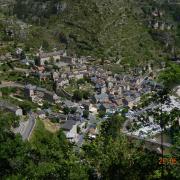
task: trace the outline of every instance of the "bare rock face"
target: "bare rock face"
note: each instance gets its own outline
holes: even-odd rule
[[[59,13],[64,11],[65,10],[67,6],[66,2],[62,2],[58,0],[50,0],[52,1],[47,0],[41,1],[43,0],[16,0],[15,8],[14,9],[14,13],[17,14],[17,17],[22,18],[25,20],[34,20],[34,21],[39,19],[40,18],[44,18],[44,19],[48,18],[52,15],[59,14]]]

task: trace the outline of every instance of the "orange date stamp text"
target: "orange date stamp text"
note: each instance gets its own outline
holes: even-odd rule
[[[160,165],[165,164],[163,165],[167,164],[176,165],[177,163],[177,162],[176,158],[160,158],[159,160],[159,164],[162,164]]]

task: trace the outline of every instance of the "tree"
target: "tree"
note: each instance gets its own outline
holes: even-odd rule
[[[43,104],[42,108],[44,109],[48,109],[50,106],[49,102],[47,101],[46,100]]]
[[[38,56],[37,55],[34,59],[35,63],[35,65],[39,66],[40,61],[40,57]]]
[[[84,99],[88,99],[90,96],[90,92],[88,91],[82,91],[83,97]]]
[[[174,143],[172,148],[170,150],[172,151],[170,151],[172,156],[171,157],[175,159],[175,165],[174,163],[171,167],[171,173],[172,173],[174,178],[176,179],[180,179],[180,173],[179,175],[180,170],[180,166],[179,162],[180,158],[180,132],[179,134],[180,130],[180,128],[178,125],[178,130],[174,135],[173,139],[173,143]]]
[[[163,82],[164,86],[167,88],[172,87],[174,85],[179,84],[180,80],[180,66],[175,64],[168,64],[168,68],[166,68],[166,70],[160,73],[159,78],[158,77],[159,81]]]
[[[59,38],[61,43],[68,44],[68,40],[66,36],[62,31],[60,34],[59,32]]]
[[[29,112],[34,109],[36,109],[36,105],[31,103],[32,102],[26,101],[22,101],[24,102],[20,102],[19,105],[22,109],[23,110],[23,114],[27,114]]]
[[[81,133],[81,129],[78,125],[77,127],[77,132],[78,134]]]
[[[101,59],[101,60],[100,64],[103,65],[104,65],[105,60],[103,56]]]
[[[83,97],[83,95],[82,91],[78,90],[74,91],[73,95],[73,99],[77,101],[81,101]]]
[[[46,59],[44,63],[46,65],[46,67],[49,63]]]
[[[48,50],[49,50],[49,45],[48,41],[44,40],[43,39],[42,45],[43,49]]]
[[[23,50],[20,55],[20,58],[21,60],[26,59],[26,56]]]
[[[124,117],[125,115],[128,111],[128,109],[130,108],[127,107],[123,108],[123,109],[121,113]]]
[[[70,112],[70,108],[66,106],[66,107],[63,108],[64,115],[65,114],[69,114]]]
[[[164,132],[168,132],[167,128],[165,127],[172,126],[171,128],[175,130],[174,127],[175,124],[178,129],[179,132],[179,127],[178,118],[180,115],[180,111],[177,109],[173,109],[169,112],[163,111],[162,107],[164,104],[168,105],[170,104],[170,100],[169,95],[171,93],[170,89],[161,87],[163,88],[157,92],[153,95],[147,100],[150,100],[158,106],[151,111],[147,112],[147,114],[143,120],[142,122],[146,124],[149,120],[148,117],[153,117],[155,123],[160,125],[161,129],[161,159],[163,159],[167,156],[164,153],[164,148],[163,146],[164,140],[163,136]],[[174,168],[173,168],[170,166],[162,163],[161,165],[161,169],[156,170],[157,176],[160,172],[160,175],[161,179],[166,179],[164,178],[170,179],[175,177],[175,175],[171,173]],[[173,158],[175,158],[178,156],[174,156],[172,152],[168,158],[169,160]],[[178,147],[176,150],[177,150],[178,153]],[[174,136],[173,133],[172,136]]]
[[[55,70],[59,70],[59,67],[57,65],[53,65],[53,69]]]
[[[70,113],[73,114],[77,111],[77,107],[73,107],[70,109]]]
[[[88,110],[84,110],[83,112],[83,116],[84,118],[88,118],[89,116],[89,111]]]
[[[104,111],[99,111],[98,115],[101,119],[102,118],[105,116],[106,112]]]
[[[149,175],[157,169],[158,169],[158,155],[151,152],[145,152],[141,145],[137,143],[133,142],[133,144],[121,133],[120,128],[124,119],[124,117],[116,115],[104,122],[103,122],[101,127],[99,136],[93,141],[86,140],[89,141],[84,144],[82,148],[84,156],[83,157],[89,165],[90,177],[93,179],[123,179],[127,180],[132,179],[136,180],[141,179],[148,179]],[[131,171],[128,170],[131,169]]]
[[[77,84],[85,84],[85,82],[84,78],[80,78],[82,79],[77,80]]]

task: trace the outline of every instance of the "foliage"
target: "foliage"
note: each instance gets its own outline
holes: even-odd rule
[[[102,118],[105,116],[106,112],[104,111],[99,111],[98,115],[101,119]]]
[[[102,124],[100,135],[97,139],[91,142],[86,143],[83,147],[84,157],[90,165],[92,179],[100,178],[101,179],[135,179],[146,179],[152,172],[158,168],[157,161],[158,161],[158,157],[156,154],[148,152],[144,152],[140,145],[136,144],[135,146],[129,142],[123,134],[121,134],[120,129],[121,125],[124,120],[122,116],[115,115],[110,119]]]
[[[85,84],[85,80],[83,78],[78,80],[77,79],[77,84]]]
[[[89,111],[88,110],[84,110],[83,112],[83,116],[84,118],[88,118],[89,116]]]
[[[180,66],[177,64],[178,65],[174,64],[169,64],[167,68],[167,70],[166,68],[164,72],[163,70],[159,76],[159,81],[163,81],[164,85],[168,88],[172,86],[180,83]]]
[[[72,114],[76,113],[77,109],[77,107],[72,107],[70,110],[71,115]]]
[[[73,95],[73,99],[77,101],[81,101],[83,99],[83,95],[82,91],[78,90],[74,91]]]
[[[23,111],[23,114],[27,114],[29,112],[33,110],[36,110],[37,106],[37,105],[29,101],[25,101],[25,100],[21,102],[18,102],[19,107],[21,107]]]
[[[180,148],[179,150],[180,144],[180,133],[179,133],[180,131],[178,131],[174,137],[174,145],[171,149],[172,158],[173,157],[176,159],[177,163],[177,164],[170,168],[173,168],[171,169],[173,176],[177,179],[179,179],[180,177],[179,170],[180,172]]]
[[[64,115],[65,114],[69,114],[70,112],[70,108],[66,106],[66,107],[63,108]]]
[[[89,99],[90,95],[90,92],[88,91],[84,91],[86,90],[82,91],[83,95],[84,100],[85,99]]]
[[[16,92],[16,88],[12,88],[6,87],[5,88],[1,88],[1,91],[3,96],[7,96],[11,94],[11,93],[15,93]]]
[[[48,49],[49,51],[49,45],[48,41],[44,40],[42,43],[42,45],[43,49],[47,51]]]
[[[42,108],[44,109],[48,109],[51,105],[50,104],[48,101],[44,101]]]
[[[120,129],[125,118],[116,114],[103,123],[100,129],[100,133],[94,141],[87,140],[78,154],[73,152],[72,145],[66,139],[65,134],[60,130],[57,134],[52,134],[45,129],[42,121],[38,119],[30,142],[23,142],[19,136],[15,136],[9,131],[14,118],[15,117],[3,114],[0,118],[0,141],[1,145],[0,152],[0,159],[2,163],[0,165],[0,174],[2,179],[22,179],[26,178],[31,179],[89,179],[122,179],[126,180],[133,179],[131,180],[150,179],[158,179],[161,168],[158,163],[160,157],[156,154],[143,149],[142,144],[128,141],[128,139],[121,133]],[[165,175],[166,179],[179,179],[179,165],[177,166],[165,166]],[[178,159],[179,153],[176,147],[172,152]],[[176,146],[179,146],[179,141],[177,138]]]
[[[52,134],[45,130],[42,121],[38,120],[33,136],[30,142],[23,142],[19,136],[15,137],[10,131],[6,131],[11,128],[9,122],[11,118],[7,118],[8,116],[0,117],[0,129],[1,127],[0,136],[1,147],[0,150],[0,158],[1,162],[0,169],[1,179],[24,179],[28,178],[33,179],[73,179],[78,179],[78,177],[83,179],[87,179],[87,176],[85,172],[85,168],[80,164],[78,159],[73,152],[71,147],[62,131],[60,131],[56,134]],[[6,118],[6,121],[3,119]]]
[[[130,63],[135,65],[136,62],[143,62],[152,59],[159,59],[161,54],[158,52],[162,50],[158,42],[154,41],[146,26],[142,22],[146,13],[142,11],[143,6],[139,0],[135,2],[131,0],[129,1],[120,1],[114,0],[110,2],[108,0],[98,1],[79,0],[77,1],[59,1],[55,0],[51,1],[41,1],[29,0],[24,3],[20,0],[16,0],[14,8],[14,12],[17,16],[19,18],[33,25],[30,30],[26,43],[27,45],[37,49],[43,44],[46,48],[61,47],[67,48],[68,51],[75,52],[80,55],[92,55],[101,59],[111,57],[118,59],[122,59],[122,63]],[[145,2],[146,5],[152,6],[150,2]],[[133,51],[129,50],[133,49]]]

